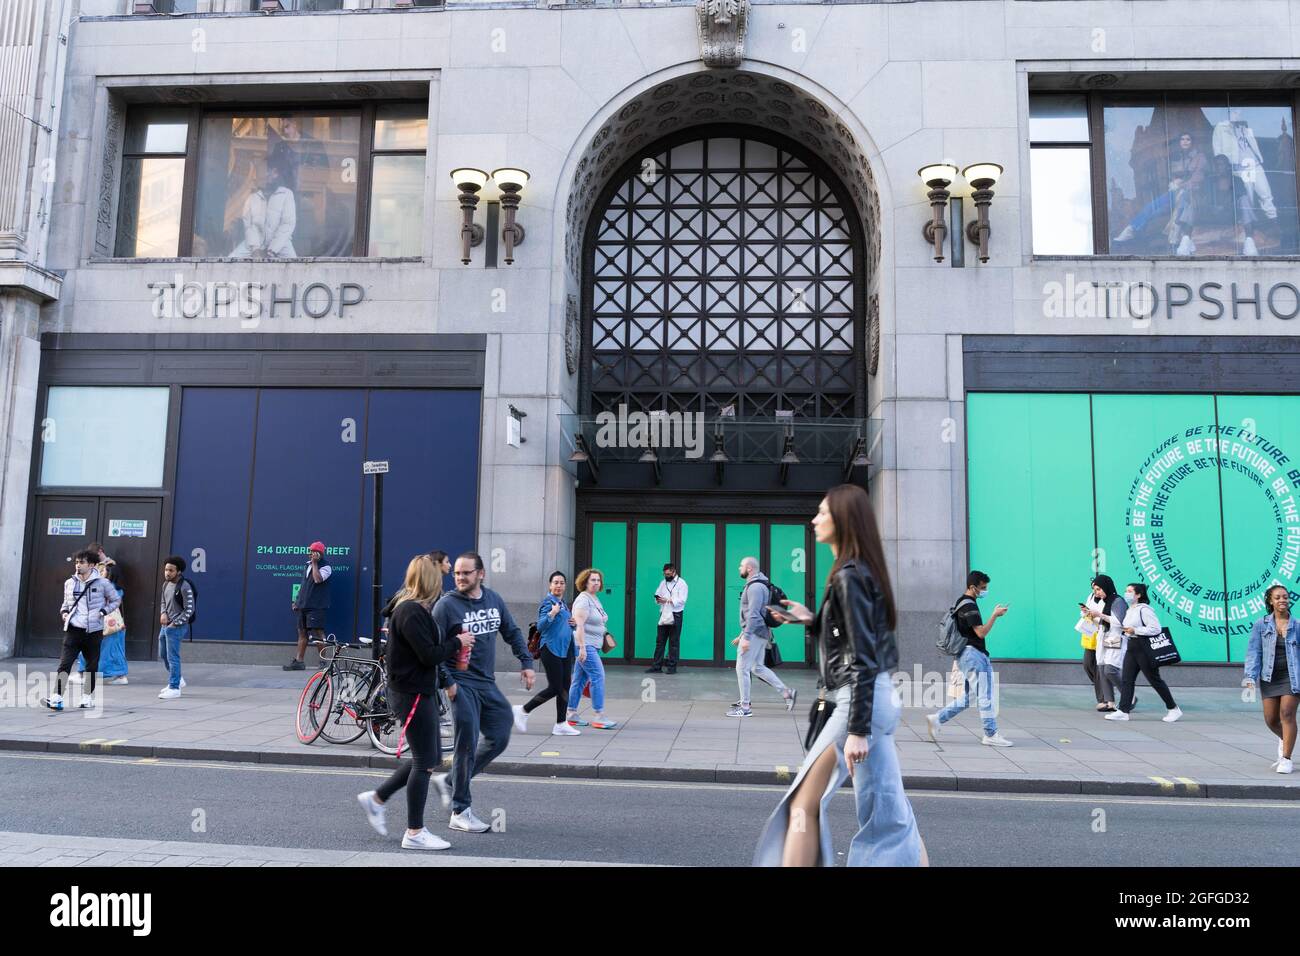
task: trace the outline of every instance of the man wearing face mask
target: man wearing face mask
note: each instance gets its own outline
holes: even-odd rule
[[[1006,605],[996,605],[987,623],[984,623],[976,602],[988,594],[989,576],[978,570],[972,570],[967,577],[967,587],[955,607],[956,627],[968,642],[958,659],[958,665],[965,678],[962,696],[937,714],[926,715],[930,736],[936,743],[940,727],[969,707],[971,686],[974,685],[984,732],[981,743],[988,746],[1009,747],[1014,743],[998,733],[992,696],[993,672],[985,641],[994,624],[1008,609]]]

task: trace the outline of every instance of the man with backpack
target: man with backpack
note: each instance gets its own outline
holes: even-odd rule
[[[747,582],[741,591],[740,606],[742,634],[731,642],[738,647],[736,667],[740,696],[726,715],[730,717],[752,717],[750,697],[751,679],[755,675],[783,694],[787,711],[793,710],[797,692],[784,684],[765,662],[766,654],[773,641],[771,628],[781,623],[766,610],[769,605],[778,604],[786,595],[761,572],[757,558],[745,556],[740,563],[739,574]]]
[[[164,700],[179,698],[185,683],[181,673],[180,644],[190,635],[190,628],[196,617],[196,593],[192,584],[182,576],[186,563],[182,557],[171,555],[165,561],[160,617],[159,658],[169,669],[169,683],[157,696]]]
[[[985,640],[997,620],[1007,612],[1008,606],[999,604],[995,607],[988,622],[984,623],[976,601],[987,595],[990,578],[981,571],[973,570],[968,575],[966,589],[956,603],[945,615],[940,625],[939,649],[956,657],[959,670],[964,676],[963,692],[960,698],[941,711],[926,717],[931,739],[936,742],[940,727],[968,707],[972,682],[975,687],[984,733],[981,743],[988,746],[1011,747],[1014,743],[998,733],[992,696],[993,671]]]

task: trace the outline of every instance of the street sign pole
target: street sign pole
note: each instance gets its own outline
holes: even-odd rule
[[[373,515],[372,521],[373,533],[373,631],[372,656],[377,660],[380,655],[382,594],[382,525],[384,472],[377,472],[374,476]]]
[[[364,461],[363,466],[363,475],[374,475],[374,484],[372,526],[373,583],[372,588],[372,658],[378,660],[380,653],[382,598],[382,538],[383,482],[384,476],[389,470],[389,461]]]

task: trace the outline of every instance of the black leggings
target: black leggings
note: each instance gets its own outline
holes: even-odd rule
[[[557,724],[565,722],[567,701],[572,674],[574,658],[572,654],[562,658],[555,655],[543,646],[540,659],[547,677],[547,687],[539,692],[522,707],[526,713],[530,713],[551,698],[555,699]]]
[[[62,695],[64,676],[69,673],[79,654],[85,655],[86,671],[89,676],[88,693],[94,693],[96,686],[96,674],[99,669],[99,663],[103,635],[101,631],[90,632],[70,624],[63,640],[61,657],[57,672],[57,693]]]
[[[1176,704],[1171,692],[1165,681],[1159,676],[1159,667],[1154,661],[1146,638],[1135,635],[1130,637],[1123,664],[1122,679],[1122,692],[1119,709],[1127,714],[1133,710],[1137,675],[1141,672],[1169,710],[1175,709]]]
[[[406,724],[409,717],[404,736],[403,753],[409,748],[412,759],[403,762],[399,767],[376,791],[377,796],[385,803],[399,790],[405,787],[407,792],[407,827],[413,831],[424,827],[424,810],[430,784],[430,775],[440,764],[440,745],[437,695],[417,695],[410,695],[390,687],[386,690],[389,704],[401,723]]]

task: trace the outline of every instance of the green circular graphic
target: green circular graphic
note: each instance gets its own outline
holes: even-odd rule
[[[1281,583],[1293,592],[1300,576],[1300,518],[1294,485],[1300,477],[1282,448],[1251,430],[1212,423],[1183,429],[1166,437],[1147,455],[1131,485],[1126,520],[1126,541],[1131,561],[1148,586],[1152,603],[1207,631],[1221,631],[1225,626],[1254,620],[1264,613],[1263,591],[1272,583]],[[1187,545],[1201,533],[1197,523],[1224,520],[1255,530],[1256,547],[1250,555],[1233,554],[1225,591],[1223,550],[1216,554]],[[1223,515],[1205,513],[1204,483],[1213,481]]]

